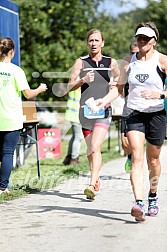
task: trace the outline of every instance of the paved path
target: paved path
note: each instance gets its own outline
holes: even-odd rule
[[[7,252],[52,252],[127,252],[148,252],[167,251],[167,240],[166,236],[167,228],[167,171],[166,167],[167,163],[167,148],[165,145],[161,154],[162,166],[162,174],[160,182],[159,195],[159,201],[161,208],[161,214],[157,217],[147,217],[146,223],[136,223],[129,213],[133,202],[133,197],[129,179],[129,175],[124,172],[124,168],[125,156],[104,165],[101,173],[101,177],[103,186],[101,191],[93,202],[86,200],[83,194],[83,190],[88,181],[88,175],[80,175],[79,179],[72,179],[58,186],[52,191],[48,191],[37,194],[32,194],[20,199],[15,200],[0,205],[0,251]],[[148,183],[145,181],[146,200],[147,199]]]

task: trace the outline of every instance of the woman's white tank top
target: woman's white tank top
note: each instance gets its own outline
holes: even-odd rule
[[[136,59],[136,54],[132,55],[131,61],[127,70],[129,87],[129,93],[127,103],[127,107],[142,112],[154,112],[162,110],[164,107],[164,101],[160,99],[146,99],[141,97],[141,91],[144,89],[150,89],[157,92],[162,93],[163,88],[164,84],[160,74],[159,72],[162,72],[159,61],[159,55],[158,51],[154,51],[153,55],[149,60],[145,61],[141,61]]]

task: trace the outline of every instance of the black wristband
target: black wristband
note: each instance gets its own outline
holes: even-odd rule
[[[163,93],[161,94],[160,95],[160,99],[165,99],[165,95]]]

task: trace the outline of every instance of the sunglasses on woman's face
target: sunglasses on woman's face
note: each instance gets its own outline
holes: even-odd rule
[[[144,41],[148,41],[152,39],[154,37],[150,37],[143,35],[138,35],[137,37],[137,41],[139,41],[143,40]]]

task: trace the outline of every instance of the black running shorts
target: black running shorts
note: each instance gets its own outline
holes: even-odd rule
[[[124,127],[127,129],[124,131],[128,132],[133,130],[143,132],[145,135],[146,140],[151,144],[154,145],[160,146],[163,144],[165,136],[166,136],[166,112],[163,108],[163,110],[156,112],[148,113],[140,112],[135,110],[128,116],[123,120],[125,120],[126,128],[124,124]]]

